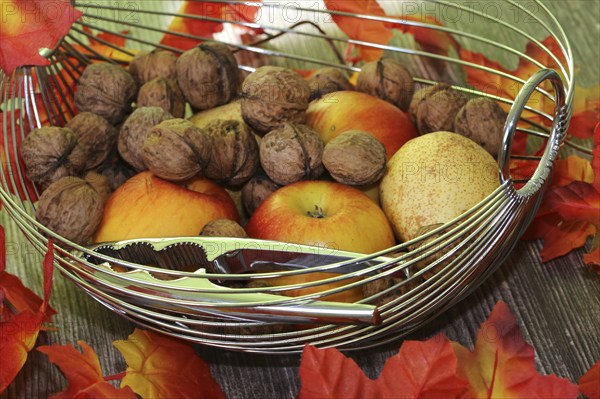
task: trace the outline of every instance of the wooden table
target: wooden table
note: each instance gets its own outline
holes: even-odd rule
[[[443,331],[449,338],[471,347],[478,325],[486,319],[497,300],[505,300],[515,315],[526,339],[535,347],[536,365],[541,373],[552,373],[576,381],[600,356],[600,277],[582,263],[582,249],[551,262],[541,265],[538,252],[542,245],[537,242],[521,242],[501,268],[473,294],[423,329],[407,338],[422,339]],[[85,340],[99,353],[102,368],[106,375],[123,371],[126,366],[117,350],[112,345],[113,340],[126,338],[133,330],[134,326],[94,301],[60,275],[56,274],[51,303],[59,312],[54,318],[58,331],[41,334],[37,344],[74,343],[78,340]],[[273,356],[236,353],[205,347],[198,347],[199,356],[210,362],[214,375],[230,398],[293,398],[299,387],[298,375],[299,355]],[[581,67],[579,85],[588,86],[600,82],[599,60],[600,56],[600,2],[593,0],[557,0],[547,2],[548,7],[556,14],[570,37],[575,51],[576,61]],[[49,363],[46,357],[34,350],[29,355],[29,360],[2,398],[41,398],[60,391],[64,388],[65,381],[57,368]],[[7,231],[7,241],[9,253],[8,271],[20,275],[27,285],[41,293],[40,270],[41,258],[25,240],[3,211],[2,223]],[[368,376],[375,378],[388,357],[397,352],[400,342],[373,350],[348,354],[365,370]]]

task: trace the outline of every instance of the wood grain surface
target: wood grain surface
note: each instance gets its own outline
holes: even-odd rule
[[[520,242],[501,268],[471,295],[408,339],[423,339],[441,332],[467,346],[472,346],[476,330],[498,300],[506,301],[515,315],[526,339],[535,348],[537,369],[543,373],[552,373],[576,381],[600,356],[600,277],[582,263],[583,250],[578,250],[551,262],[542,265],[538,252],[541,247],[540,242]],[[51,303],[59,311],[55,317],[56,331],[41,334],[38,344],[64,344],[84,340],[99,352],[102,369],[106,375],[124,371],[125,365],[120,354],[112,345],[112,340],[125,339],[135,326],[97,303],[60,275],[56,273]],[[206,347],[197,347],[198,354],[210,363],[213,373],[229,398],[294,398],[299,388],[298,371],[300,355],[279,356],[244,354]],[[564,26],[574,48],[576,63],[580,66],[579,85],[588,86],[600,83],[600,2],[596,0],[558,0],[545,2]],[[65,388],[65,381],[58,369],[49,363],[45,356],[34,350],[19,375],[1,398],[44,398]],[[41,258],[27,242],[3,210],[1,223],[7,231],[8,271],[22,277],[26,284],[41,293]],[[349,353],[371,378],[376,378],[386,359],[398,351],[401,341],[371,350]]]

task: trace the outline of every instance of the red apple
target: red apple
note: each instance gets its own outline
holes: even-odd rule
[[[234,203],[225,190],[208,179],[196,178],[183,185],[177,184],[160,179],[149,172],[142,172],[129,179],[110,196],[105,205],[103,219],[94,237],[95,242],[115,241],[133,238],[141,238],[183,236],[197,236],[207,222],[215,219],[226,218],[238,221],[238,214]]]
[[[393,105],[379,98],[365,93],[353,91],[340,91],[328,94],[310,103],[307,113],[307,119],[306,123],[320,134],[325,143],[346,131],[353,130],[360,130],[368,132],[380,141],[386,149],[388,159],[407,141],[419,135],[407,114]]]
[[[250,237],[319,246],[363,253],[372,253],[393,246],[395,241],[391,227],[380,207],[366,195],[357,189],[337,183],[324,181],[301,181],[283,187],[269,195],[252,215],[246,227],[246,231]]]

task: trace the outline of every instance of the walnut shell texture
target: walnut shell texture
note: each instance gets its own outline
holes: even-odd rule
[[[346,74],[340,69],[332,67],[327,67],[318,70],[307,80],[311,92],[309,100],[311,101],[331,92],[350,90],[354,90],[353,86],[350,82]]]
[[[75,157],[71,160],[71,155],[77,144],[77,136],[71,129],[56,127],[43,127],[41,128],[32,130],[23,141],[20,150],[28,178],[32,181],[41,185],[46,186],[65,176],[76,176],[83,172],[85,165],[85,160],[80,157]]]
[[[211,155],[212,149],[209,137],[192,123],[183,119],[170,119],[162,122],[151,129],[142,147],[142,156],[145,164],[153,174],[166,180],[177,181],[188,179],[202,172]]]
[[[287,122],[292,123],[303,123],[306,118],[306,111],[308,107],[310,95],[310,88],[307,82],[295,72],[289,69],[273,66],[265,66],[258,69],[247,77],[243,82],[241,103],[242,115],[245,121],[260,134],[264,134],[278,127]]]
[[[41,195],[36,213],[36,218],[41,224],[70,241],[83,245],[89,243],[103,216],[103,200],[93,187],[84,180],[76,177],[67,176],[51,184]]]
[[[105,118],[90,112],[82,112],[69,121],[65,126],[73,131],[77,137],[77,144],[71,156],[81,158],[80,163],[85,163],[85,170],[90,170],[99,166],[109,158],[113,153],[116,147],[118,132]]]
[[[143,52],[134,57],[129,66],[129,72],[135,80],[140,86],[156,78],[162,78],[174,80],[176,79],[176,74],[175,65],[178,57],[173,53],[167,50],[161,49],[155,49],[150,52]]]
[[[131,104],[137,92],[137,86],[131,75],[123,68],[117,65],[105,63],[89,64],[78,81],[74,98],[74,102],[77,108],[81,112],[91,112],[101,116],[108,120],[110,124],[114,125],[118,124],[131,109]]]
[[[215,120],[204,127],[211,140],[213,150],[205,170],[205,176],[220,183],[234,186],[243,184],[253,176],[259,165],[259,153],[257,141],[246,125],[236,120]]]
[[[260,147],[260,160],[262,168],[272,181],[281,185],[286,185],[304,179],[317,179],[323,172],[322,158],[324,144],[319,134],[309,127],[305,125],[287,123],[263,136]]]
[[[260,169],[242,188],[242,202],[245,210],[251,215],[266,198],[272,193],[281,187],[281,186],[269,179],[267,175]]]
[[[218,237],[229,237],[246,238],[248,237],[243,227],[236,222],[232,220],[228,219],[216,219],[209,222],[205,225],[200,233],[201,236]]]
[[[422,134],[439,131],[453,131],[454,119],[461,108],[466,104],[468,99],[463,93],[453,90],[449,84],[441,83],[434,86],[425,88],[420,90],[414,95],[409,108],[409,114],[419,132]]]
[[[386,169],[386,150],[382,143],[371,135],[362,131],[355,130],[345,132],[328,142],[324,149],[323,156],[323,163],[325,168],[335,180],[341,183],[351,185],[366,185],[374,183],[381,179]]]
[[[377,61],[368,63],[363,66],[357,80],[357,90],[379,97],[405,111],[408,109],[414,93],[414,82],[411,74],[398,60],[391,58],[382,58]]]
[[[185,52],[177,59],[176,67],[177,82],[188,102],[197,110],[206,110],[227,103],[238,94],[239,86],[239,74],[237,62],[233,54],[225,44],[214,42],[205,42],[196,47]]]
[[[470,100],[460,109],[454,121],[454,131],[471,139],[480,145],[494,157],[498,155],[503,136],[504,127],[507,117],[506,112],[494,101],[488,98],[483,97]]]
[[[137,102],[137,107],[143,107],[154,106],[162,108],[177,118],[183,118],[185,114],[185,107],[186,103],[183,94],[180,89],[175,80],[167,79],[159,77],[145,83],[141,87],[138,93]]]
[[[173,116],[163,109],[159,107],[142,107],[135,110],[127,119],[120,129],[118,140],[118,151],[122,158],[137,171],[142,171],[147,169],[142,156],[142,147],[152,127],[166,120],[174,118]]]

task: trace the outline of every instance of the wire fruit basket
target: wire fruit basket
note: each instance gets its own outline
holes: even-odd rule
[[[67,240],[39,224],[33,216],[38,189],[28,182],[21,162],[3,162],[0,195],[5,209],[37,250],[44,252],[50,237],[55,244],[58,269],[91,297],[122,316],[142,326],[197,343],[234,350],[267,353],[299,352],[307,344],[351,350],[368,348],[393,341],[419,328],[465,297],[502,264],[530,222],[539,205],[554,162],[565,137],[573,99],[573,63],[569,43],[559,23],[541,2],[533,2],[536,12],[511,0],[493,3],[514,11],[503,13],[505,18],[455,2],[440,1],[422,2],[421,6],[453,11],[495,25],[506,40],[482,36],[471,23],[459,29],[435,23],[427,18],[402,18],[397,10],[386,10],[386,16],[328,8],[321,2],[307,8],[291,2],[242,2],[222,0],[201,2],[207,6],[255,7],[264,16],[250,22],[242,18],[217,18],[180,12],[178,2],[102,3],[78,1],[73,5],[85,12],[55,49],[41,52],[50,62],[49,66],[20,66],[10,75],[1,74],[4,156],[9,160],[28,131],[44,124],[40,115],[47,115],[46,124],[61,126],[77,114],[68,101],[75,94],[65,75],[75,83],[87,65],[98,60],[126,65],[121,55],[134,56],[135,50],[161,48],[181,54],[179,49],[158,42],[167,33],[183,39],[224,41],[240,55],[240,69],[253,72],[257,59],[302,70],[330,66],[352,73],[361,68],[344,56],[359,47],[384,51],[387,56],[401,58],[411,65],[415,82],[425,87],[452,76],[456,67],[469,68],[517,83],[518,94],[513,98],[473,87],[464,80],[452,79],[453,89],[475,96],[488,97],[510,106],[498,159],[499,187],[479,204],[455,219],[415,239],[377,253],[364,255],[284,243],[255,240],[197,237],[136,240],[84,247]],[[331,22],[341,17],[361,23],[378,23],[446,35],[470,45],[493,48],[498,55],[529,64],[530,76],[524,79],[501,68],[464,61],[455,55],[426,51],[413,43],[383,44],[348,37]],[[212,270],[179,271],[177,265],[216,263],[219,255],[266,249],[274,258],[291,249],[300,256],[303,267],[293,270],[247,274],[243,268],[216,273]],[[261,32],[254,41],[244,42],[233,36],[204,37],[166,30],[173,18],[200,23],[223,23],[230,31],[239,28]],[[291,286],[258,286],[238,288],[233,283],[272,277],[308,275],[324,271],[336,273],[334,277],[321,277]],[[514,153],[512,143],[520,134],[543,142],[535,155]],[[353,304],[327,300],[332,296],[369,285],[377,288]],[[511,176],[511,164],[519,159],[533,164],[533,173],[524,180]],[[92,35],[95,30],[128,39],[126,48]],[[532,43],[545,57],[546,64],[524,52],[524,41]],[[322,287],[295,298],[281,295],[282,290]],[[114,50],[109,57],[85,42],[91,38]],[[556,42],[559,56],[538,38],[541,31]],[[529,99],[536,94],[553,104],[553,113]],[[432,72],[431,61],[444,66],[447,75]],[[292,15],[304,17],[293,21],[265,16]],[[400,7],[403,2],[381,2],[383,8]],[[514,10],[526,17],[528,24],[518,23]],[[546,123],[532,121],[532,114]]]

